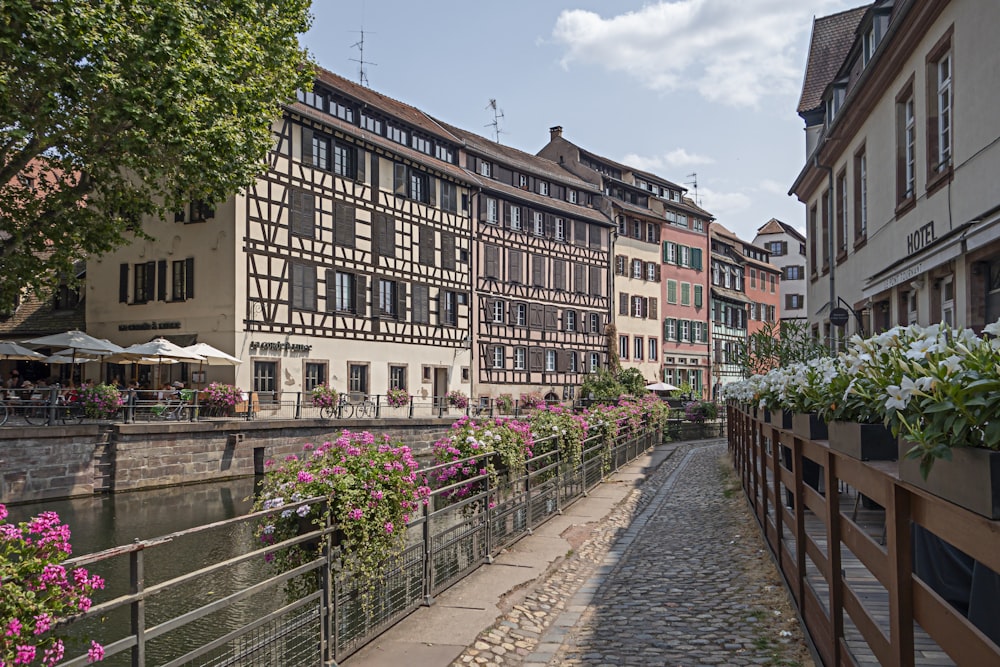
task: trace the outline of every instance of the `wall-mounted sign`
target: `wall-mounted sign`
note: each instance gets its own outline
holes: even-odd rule
[[[307,344],[300,344],[285,342],[271,342],[251,341],[249,344],[249,351],[265,351],[288,352],[307,352],[311,351],[312,346]]]
[[[135,331],[158,330],[166,330],[181,329],[181,322],[175,321],[156,322],[146,322],[126,324],[119,324],[118,331]]]
[[[913,232],[907,235],[907,256],[924,249],[936,240],[933,220],[920,227]]]

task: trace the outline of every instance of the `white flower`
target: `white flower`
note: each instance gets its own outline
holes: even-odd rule
[[[988,334],[994,337],[1000,337],[1000,318],[998,321],[987,325],[983,328],[983,333]]]
[[[914,383],[910,378],[903,378],[900,386],[890,385],[886,387],[886,392],[889,397],[886,401],[885,407],[888,411],[893,409],[900,410],[905,409],[913,393]]]
[[[962,358],[956,355],[951,355],[938,364],[945,369],[945,377],[955,374],[960,370],[962,362]]]
[[[909,359],[924,359],[934,346],[935,348],[935,341],[929,338],[920,338],[910,343],[909,349],[904,356]]]

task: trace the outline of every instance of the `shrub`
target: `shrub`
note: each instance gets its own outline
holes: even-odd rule
[[[469,399],[467,395],[457,390],[452,390],[447,395],[447,397],[449,404],[460,409],[464,409],[468,407]]]
[[[386,401],[389,407],[402,407],[408,405],[411,397],[405,389],[399,388],[389,388],[386,393]]]
[[[516,477],[524,473],[526,459],[531,458],[534,440],[528,423],[510,418],[495,418],[479,421],[464,416],[453,424],[450,433],[433,444],[433,452],[436,463],[451,464],[437,471],[432,481],[439,487],[478,477],[489,473],[494,487],[499,483],[499,467],[503,467]],[[449,499],[457,500],[482,491],[481,482],[471,481],[446,494]]]
[[[311,391],[311,399],[314,407],[321,408],[326,408],[336,406],[338,393],[331,387],[324,384],[320,384],[315,386]]]
[[[509,414],[513,412],[514,400],[511,394],[504,393],[496,397],[495,404],[498,412],[502,414]]]
[[[88,417],[98,419],[104,419],[112,417],[124,403],[122,395],[115,385],[99,384],[81,388],[77,393],[77,401],[83,406],[84,414]]]
[[[242,401],[242,391],[237,387],[233,385],[223,383],[213,382],[206,387],[203,392],[203,403],[209,407],[216,408],[224,411],[233,408],[237,403]]]
[[[717,419],[718,413],[718,409],[715,403],[706,401],[692,401],[684,404],[685,418],[689,421],[697,423],[701,423],[707,420]]]

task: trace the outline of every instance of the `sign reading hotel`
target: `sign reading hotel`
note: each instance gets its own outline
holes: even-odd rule
[[[906,256],[910,256],[924,250],[936,241],[934,222],[930,221],[910,233],[906,237]],[[882,288],[886,290],[917,277],[924,272],[924,263],[921,261],[884,279]]]

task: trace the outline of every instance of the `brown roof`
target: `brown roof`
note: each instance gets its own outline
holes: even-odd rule
[[[790,235],[801,242],[806,242],[805,237],[797,230],[793,227],[775,218],[773,218],[757,229],[757,235],[777,234],[786,233]]]
[[[82,300],[74,309],[54,310],[52,298],[41,299],[32,294],[26,297],[9,318],[0,319],[0,338],[8,340],[18,340],[71,330],[86,330],[85,305]]]
[[[856,30],[862,18],[871,5],[867,5],[828,16],[814,19],[810,50],[799,103],[797,110],[800,114],[815,109],[821,105],[824,92],[842,66],[854,41]]]
[[[564,215],[572,215],[578,218],[600,223],[610,226],[614,223],[599,210],[587,206],[583,206],[529,191],[491,179],[480,177],[479,182],[484,190],[503,194],[508,198],[527,202],[538,207],[543,207],[559,211]],[[476,176],[469,171],[470,179]]]

